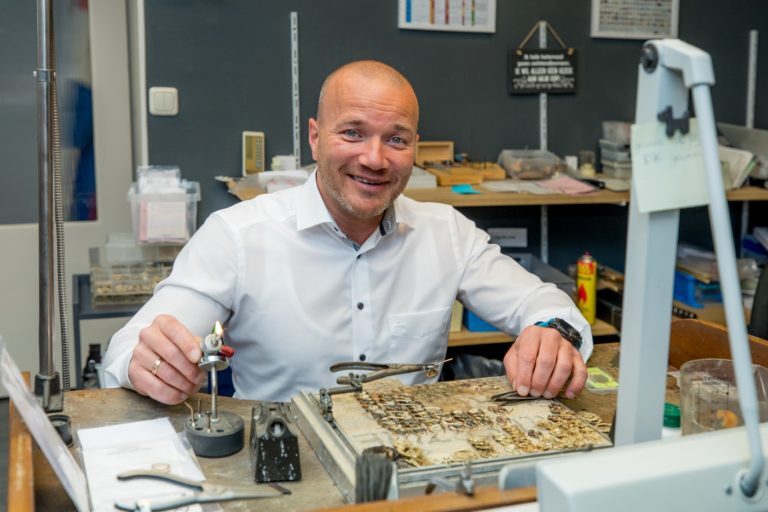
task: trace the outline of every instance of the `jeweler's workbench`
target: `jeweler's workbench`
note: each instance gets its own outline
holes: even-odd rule
[[[85,428],[168,416],[177,431],[182,429],[190,411],[183,405],[168,407],[124,389],[69,391],[65,397],[65,413],[71,416],[73,429]],[[285,482],[281,484],[293,491],[291,495],[273,499],[221,503],[223,510],[305,510],[340,507],[345,504],[342,496],[302,435],[299,436],[301,458],[302,480],[298,482]],[[74,510],[72,504],[39,450],[35,449],[34,460],[34,510]],[[246,485],[254,480],[246,440],[246,447],[235,455],[217,459],[199,458],[201,468],[211,482],[226,482],[231,485]],[[587,411],[595,414],[607,422],[612,422],[616,400],[615,394],[599,395],[584,391],[575,400],[562,400],[563,404],[575,412]],[[617,377],[618,344],[596,345],[589,365],[598,367]],[[480,489],[479,496],[492,497],[484,506],[498,505],[515,502],[519,500],[528,501],[534,496],[530,493],[506,492]],[[219,403],[223,409],[242,415],[246,425],[250,425],[251,407],[257,402],[222,398]],[[10,485],[16,480],[33,482],[30,476],[9,467]],[[668,401],[678,402],[674,382],[668,385]],[[445,494],[420,498],[436,503],[445,503]],[[471,498],[455,495],[457,503]],[[12,414],[11,422],[19,422],[18,416]],[[11,438],[11,450],[15,443]]]

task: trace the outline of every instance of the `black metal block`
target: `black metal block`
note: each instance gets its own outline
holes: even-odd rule
[[[301,473],[298,438],[293,428],[293,423],[289,407],[286,403],[268,402],[263,402],[252,409],[251,433],[250,441],[251,449],[251,460],[256,482],[297,481],[301,479]]]

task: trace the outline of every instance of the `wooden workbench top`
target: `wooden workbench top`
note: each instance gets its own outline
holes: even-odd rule
[[[188,413],[185,406],[165,406],[131,391],[122,389],[76,390],[65,394],[65,413],[71,417],[73,430],[168,416],[177,431],[181,430]],[[303,481],[284,484],[294,492],[289,496],[268,500],[231,502],[220,504],[226,511],[253,510],[305,510],[343,507],[344,502],[340,493],[303,437],[299,436]],[[222,397],[219,408],[239,414],[246,422],[246,447],[234,456],[218,459],[199,458],[201,467],[212,483],[227,482],[233,485],[245,485],[253,480],[247,444],[250,425],[251,408],[256,402]],[[41,452],[35,448],[34,464],[35,510],[75,510]],[[575,400],[561,401],[576,412],[584,410],[596,413],[606,422],[613,422],[616,405],[616,394],[597,395],[584,390]],[[618,343],[597,344],[588,365],[599,367],[618,378]],[[483,496],[490,501],[486,506],[507,504],[519,501],[530,501],[533,497],[533,491],[510,493],[499,492],[490,488],[483,491]],[[412,510],[453,510],[468,498],[455,495],[449,507],[445,498],[428,497],[429,507],[410,498],[408,506]],[[671,380],[668,384],[667,400],[679,404],[675,383]],[[393,509],[393,503],[381,502],[381,510]],[[375,510],[371,504],[365,504],[365,510]],[[11,422],[19,419],[12,415]],[[438,504],[445,501],[445,507]]]
[[[177,431],[181,431],[190,411],[183,405],[165,406],[125,389],[76,390],[65,394],[65,414],[70,415],[73,430],[157,418],[167,416]],[[280,483],[292,491],[291,495],[273,499],[233,501],[220,504],[225,511],[244,511],[257,509],[263,511],[307,510],[340,506],[345,503],[340,493],[303,437],[299,434],[302,481]],[[218,409],[239,414],[246,423],[244,449],[232,456],[221,458],[198,458],[203,473],[208,476],[210,483],[226,482],[235,485],[246,485],[253,481],[248,445],[250,426],[251,407],[257,402],[220,397]],[[40,451],[36,449],[35,472],[35,494],[36,510],[75,510]],[[203,396],[203,404],[207,403],[207,397]],[[193,396],[189,403],[197,403]]]

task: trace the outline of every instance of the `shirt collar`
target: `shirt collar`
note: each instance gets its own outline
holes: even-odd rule
[[[304,184],[299,194],[296,210],[297,227],[299,231],[327,223],[336,224],[329,212],[319,192],[317,184],[317,173],[316,168]],[[399,223],[403,223],[412,227],[407,205],[402,196],[399,196],[391,207],[386,210],[379,229],[382,236],[386,235],[394,231]]]
[[[299,231],[319,225],[328,223],[335,224],[331,216],[320,195],[316,180],[316,171],[315,169],[303,185],[298,195],[298,201],[296,207],[297,228]]]

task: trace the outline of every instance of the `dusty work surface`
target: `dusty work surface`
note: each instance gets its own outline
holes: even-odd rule
[[[403,465],[421,467],[503,457],[528,456],[533,454],[611,445],[606,434],[611,428],[599,415],[589,412],[576,413],[556,400],[522,400],[503,405],[490,397],[512,390],[504,376],[406,386],[391,378],[366,384],[364,392],[334,396],[334,416],[337,426],[359,453],[368,447],[383,446],[395,447]]]
[[[71,416],[73,430],[164,417],[168,417],[176,430],[181,431],[190,412],[184,405],[166,406],[127,390],[121,389],[99,389],[68,392],[65,396],[65,413]],[[219,505],[226,511],[244,511],[249,510],[272,511],[307,510],[340,506],[344,504],[341,495],[307,443],[296,428],[299,441],[302,480],[298,482],[286,482],[281,484],[293,491],[291,495],[267,499],[226,502]],[[197,458],[209,483],[225,483],[233,485],[248,485],[254,481],[250,460],[248,442],[250,431],[251,407],[258,402],[220,397],[219,410],[228,411],[241,415],[245,424],[245,448],[238,453],[224,458]],[[46,464],[40,452],[36,449],[35,459],[35,498],[37,510],[75,510],[52,471]],[[208,395],[202,395],[205,405]],[[190,404],[197,400],[192,396]]]

